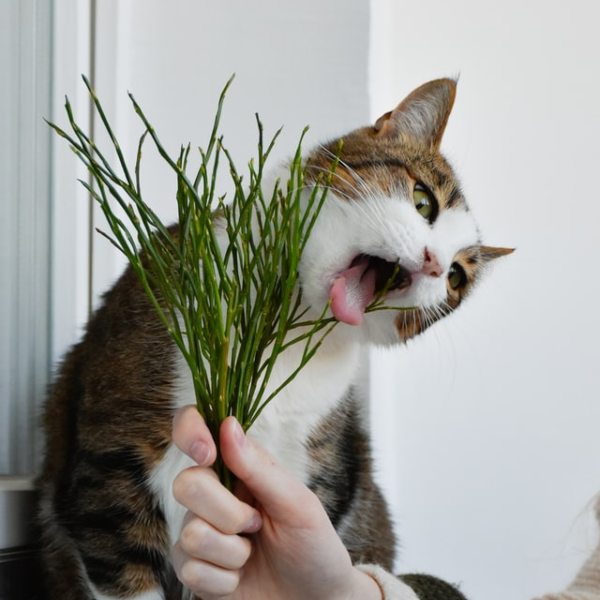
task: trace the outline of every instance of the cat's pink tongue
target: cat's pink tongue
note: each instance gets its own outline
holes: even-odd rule
[[[337,320],[351,325],[361,325],[366,307],[373,301],[375,294],[375,273],[374,269],[368,270],[369,259],[365,256],[356,264],[338,274],[330,289],[329,298],[331,302],[331,309],[334,316]]]

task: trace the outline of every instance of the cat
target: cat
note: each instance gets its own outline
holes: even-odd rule
[[[317,493],[355,563],[371,563],[392,570],[396,543],[387,507],[373,479],[363,397],[354,382],[365,344],[398,345],[417,335],[461,304],[491,260],[510,253],[512,249],[484,246],[454,172],[438,150],[455,99],[456,81],[442,78],[422,85],[374,124],[343,135],[343,145],[329,194],[302,256],[299,272],[303,298],[308,307],[322,307],[329,301],[333,316],[341,322],[299,376],[267,407],[249,432],[285,466]],[[84,338],[66,355],[45,406],[46,454],[39,479],[41,543],[50,600],[133,598],[144,600],[188,598],[169,565],[169,549],[178,537],[185,510],[172,498],[172,481],[179,472],[193,463],[171,443],[171,422],[175,408],[195,401],[189,371],[155,314],[132,270],[127,268],[88,323]],[[428,576],[411,575],[404,578],[422,600],[464,598],[449,584]],[[329,170],[339,151],[339,139],[316,147],[306,158],[306,177],[310,183]],[[366,307],[387,284],[387,304],[414,308],[404,311],[365,312]],[[284,378],[295,363],[293,348],[277,365],[271,385]]]

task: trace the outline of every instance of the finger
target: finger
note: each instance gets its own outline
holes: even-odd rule
[[[304,484],[277,464],[267,451],[246,436],[238,422],[232,417],[228,417],[223,423],[220,430],[220,449],[225,463],[231,470],[246,486],[263,507],[270,517],[288,523],[294,522],[301,527],[309,516],[309,508],[320,506],[318,499]]]
[[[179,539],[180,548],[191,557],[228,570],[237,570],[243,568],[251,553],[252,547],[251,542],[247,538],[236,535],[226,535],[219,531],[203,520],[188,512]]]
[[[180,472],[175,479],[173,485],[173,494],[176,500],[190,511],[223,533],[228,534],[237,534],[243,532],[254,532],[261,528],[262,522],[259,512],[251,506],[241,501],[222,485],[212,469],[197,467],[191,467]]]
[[[195,406],[189,405],[177,410],[174,416],[172,430],[172,435],[175,445],[183,452],[189,456],[201,466],[210,466],[214,461],[217,454],[216,447],[210,431]]]
[[[179,580],[197,596],[204,598],[211,596],[221,597],[233,594],[239,585],[240,577],[239,571],[224,569],[206,562],[191,558],[181,547],[179,543],[173,547],[171,554],[171,560],[176,573]]]

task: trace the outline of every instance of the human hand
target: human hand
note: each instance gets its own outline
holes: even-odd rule
[[[186,407],[177,412],[172,437],[179,448],[200,464],[182,471],[175,480],[173,490],[176,500],[188,509],[179,539],[172,552],[172,561],[178,577],[183,584],[204,600],[355,600],[381,600],[381,590],[372,578],[353,567],[348,553],[334,529],[320,501],[305,485],[279,466],[259,444],[246,437],[237,421],[232,416],[225,420],[220,429],[220,446],[224,462],[239,480],[234,495],[223,486],[210,466],[216,458],[216,448],[208,430],[195,407]]]

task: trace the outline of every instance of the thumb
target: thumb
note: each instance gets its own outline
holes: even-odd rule
[[[189,456],[200,466],[210,466],[214,461],[216,457],[216,447],[209,429],[195,406],[189,405],[177,410],[174,416],[172,428],[172,437],[175,444],[180,450]]]
[[[246,436],[237,420],[233,417],[229,417],[221,424],[220,435],[220,451],[226,465],[245,485],[271,518],[277,521],[301,525],[306,516],[306,507],[317,501],[315,495],[301,482],[276,463],[269,453],[257,443]]]

